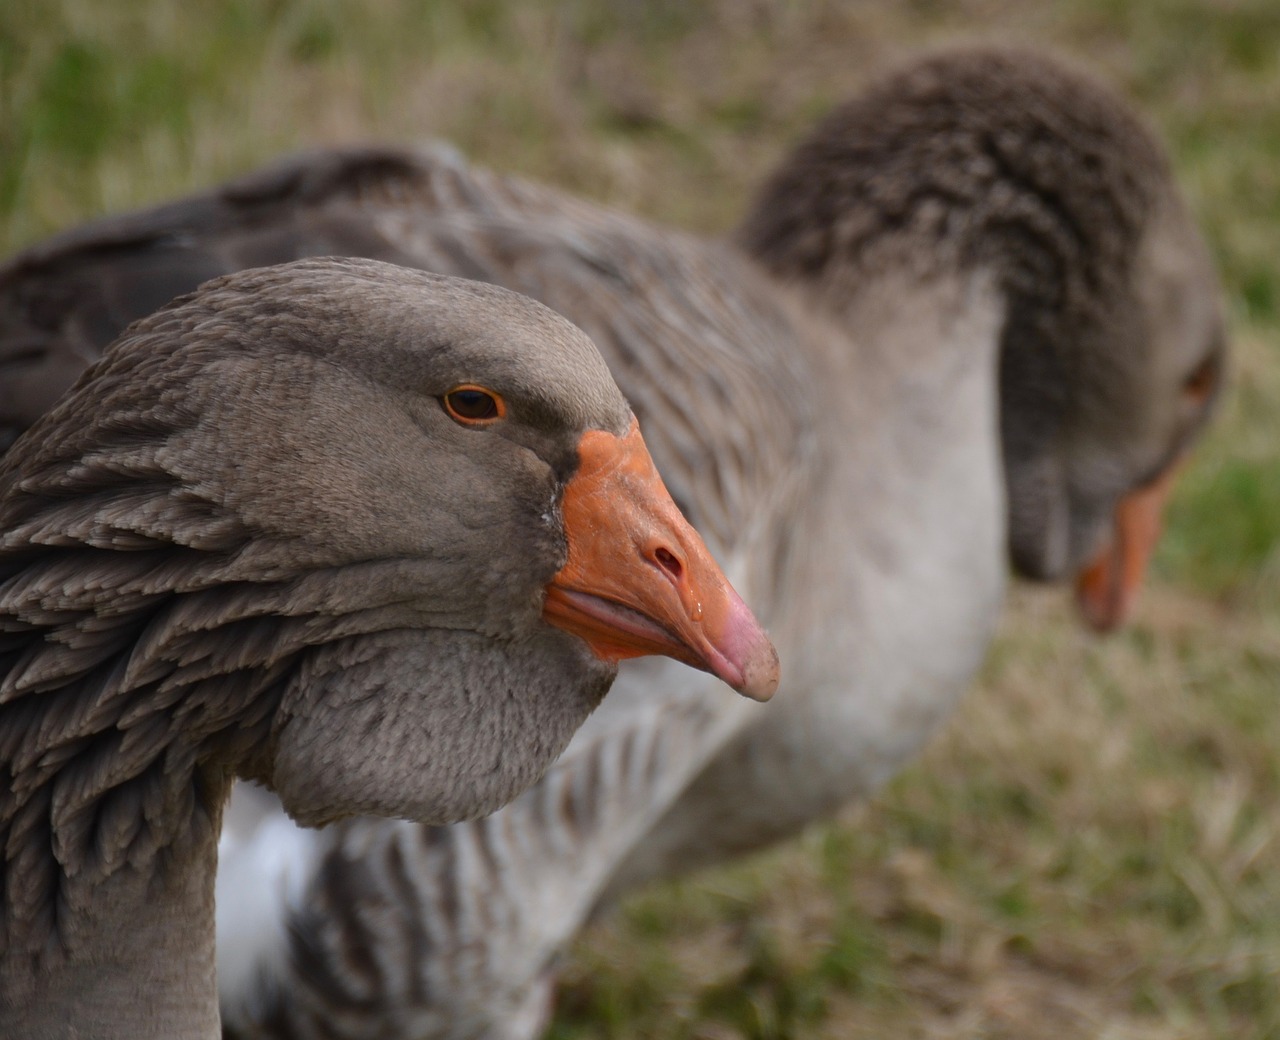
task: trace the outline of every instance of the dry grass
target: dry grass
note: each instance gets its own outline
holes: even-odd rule
[[[941,741],[874,803],[744,866],[641,895],[584,939],[568,964],[555,1037],[945,1038],[1251,1040],[1280,1037],[1280,296],[1280,8],[1271,0],[909,0],[689,0],[437,0],[218,0],[6,0],[0,11],[0,247],[13,248],[79,220],[201,186],[296,147],[339,140],[450,137],[474,158],[688,228],[715,233],[733,223],[750,188],[815,116],[856,88],[870,70],[925,43],[992,37],[1051,45],[1084,59],[1144,106],[1164,134],[1222,267],[1238,346],[1233,394],[1177,499],[1156,579],[1133,629],[1104,643],[1081,634],[1056,592],[1019,591],[981,683]]]

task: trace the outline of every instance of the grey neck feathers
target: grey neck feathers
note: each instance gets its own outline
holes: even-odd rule
[[[58,549],[0,550],[0,761],[6,762],[0,820],[8,869],[0,924],[10,945],[50,934],[74,953],[77,918],[98,895],[95,888],[124,866],[142,870],[191,827],[194,815],[217,819],[234,764],[261,756],[279,700],[309,645],[387,623],[385,609],[332,614],[350,576],[334,570],[304,575],[277,569],[276,580],[249,582],[236,555],[245,551],[253,533],[209,502],[157,489],[148,503],[156,516],[168,508],[180,531],[168,546],[125,524],[148,506],[112,497],[110,470],[103,469],[104,486],[92,491],[85,472],[76,499],[46,499],[17,523],[7,514],[5,546],[41,541],[40,530],[76,531],[67,514],[83,515],[82,542],[67,534]],[[375,580],[374,566],[359,577]],[[106,548],[112,541],[133,551]],[[122,524],[112,527],[113,507]],[[94,608],[110,598],[112,609]]]

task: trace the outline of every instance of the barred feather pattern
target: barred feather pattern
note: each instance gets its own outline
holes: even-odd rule
[[[192,811],[191,765],[201,743],[261,690],[226,688],[217,682],[236,668],[189,654],[191,633],[223,611],[205,598],[218,561],[244,544],[251,534],[207,502],[182,514],[178,482],[160,466],[109,449],[71,469],[67,481],[50,482],[37,470],[7,474],[6,483],[18,487],[0,525],[0,752],[5,768],[0,819],[6,865],[2,925],[10,942],[34,930],[57,932],[58,917],[85,904],[93,885],[124,863],[153,857],[180,818]],[[138,485],[155,508],[151,524],[119,524]],[[188,735],[175,740],[172,705],[192,680],[204,688],[181,707],[189,725]],[[263,674],[266,683],[278,680],[289,658],[272,648]],[[212,653],[241,655],[240,647],[215,642]],[[248,733],[262,720],[259,712],[243,722]],[[55,452],[47,446],[36,462],[47,462]],[[174,576],[180,572],[184,593],[176,595]],[[115,490],[126,480],[131,488],[121,496]],[[95,612],[94,604],[108,601],[111,608]]]

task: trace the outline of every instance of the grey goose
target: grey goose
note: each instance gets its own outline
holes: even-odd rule
[[[825,120],[781,165],[732,239],[711,242],[629,217],[518,179],[472,168],[448,148],[335,150],[302,156],[205,195],[76,231],[16,257],[0,276],[0,299],[53,300],[44,308],[0,303],[32,383],[93,353],[98,326],[120,324],[157,274],[205,273],[283,252],[346,249],[519,288],[573,319],[593,337],[639,416],[665,482],[769,626],[788,663],[786,695],[762,718],[698,697],[699,680],[663,663],[623,671],[614,692],[540,784],[490,819],[441,828],[356,820],[310,838],[298,836],[246,792],[225,863],[235,897],[219,904],[227,1017],[251,1035],[534,1036],[545,1016],[555,957],[592,909],[637,883],[725,859],[781,839],[884,783],[944,721],[979,663],[1000,609],[1007,565],[1035,580],[1075,580],[1087,621],[1113,628],[1129,611],[1157,531],[1160,499],[1213,406],[1226,352],[1213,269],[1156,137],[1120,98],[1090,77],[1040,52],[984,47],[930,54],[884,76]]]
[[[222,809],[236,775],[269,785],[296,819],[311,824],[376,812],[441,824],[491,811],[536,780],[607,691],[622,657],[664,652],[709,669],[749,696],[767,698],[778,681],[774,651],[657,478],[630,409],[586,336],[543,306],[500,288],[364,260],[327,258],[223,276],[132,326],[60,402],[9,449],[0,470],[0,1032],[7,1037],[209,1038],[219,1035],[214,965],[214,872]]]

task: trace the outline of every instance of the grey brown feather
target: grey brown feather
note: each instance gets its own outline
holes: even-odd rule
[[[288,932],[258,963],[239,965],[234,1020],[275,1036],[386,1035],[511,1038],[537,1035],[556,954],[597,903],[649,878],[683,871],[777,841],[886,780],[942,722],[977,664],[997,615],[1007,557],[1031,577],[1062,577],[1091,552],[1120,495],[1144,483],[1193,439],[1213,403],[1183,393],[1189,378],[1208,370],[1217,383],[1225,350],[1213,270],[1153,133],[1104,86],[1042,54],[982,47],[930,56],[885,77],[834,113],[783,162],[731,243],[699,240],[465,164],[453,152],[342,152],[299,158],[261,177],[260,209],[290,250],[343,217],[361,226],[345,246],[521,289],[570,316],[593,336],[643,422],[655,459],[679,501],[736,568],[730,576],[760,607],[792,668],[767,730],[734,703],[690,718],[697,679],[666,664],[623,673],[614,695],[540,785],[491,819],[437,830],[353,822],[324,837],[292,879]],[[171,245],[208,259],[239,238],[250,208],[233,189],[169,209],[174,228],[195,228],[191,215],[221,206],[218,227],[173,235]],[[127,278],[127,266],[104,265],[94,278]]]

